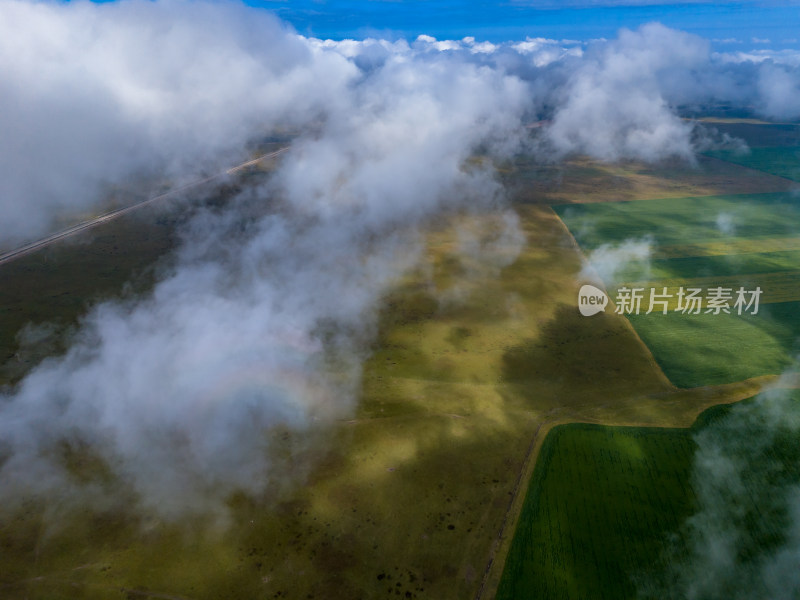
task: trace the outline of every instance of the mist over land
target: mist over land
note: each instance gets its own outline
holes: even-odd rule
[[[222,512],[234,492],[261,493],[279,476],[268,433],[282,428],[299,434],[300,446],[324,442],[325,424],[352,416],[357,402],[362,363],[372,350],[380,298],[399,277],[422,262],[421,229],[440,215],[499,212],[497,238],[508,253],[501,261],[465,230],[460,251],[490,267],[509,263],[522,243],[518,220],[494,166],[525,152],[545,165],[579,154],[603,161],[674,161],[691,166],[699,149],[734,148],[747,153],[747,145],[690,118],[708,111],[781,121],[800,118],[800,58],[792,51],[716,52],[705,39],[652,22],[611,39],[576,43],[538,38],[492,43],[474,39],[324,40],[302,36],[270,13],[236,4],[179,1],[51,4],[1,0],[0,23],[0,246],[6,249],[49,233],[61,221],[101,211],[111,190],[145,181],[187,182],[245,161],[261,140],[289,132],[289,147],[269,177],[240,185],[233,200],[195,209],[180,230],[180,246],[163,266],[152,289],[134,297],[95,303],[69,338],[67,352],[47,358],[0,395],[0,497],[7,506],[30,496],[102,503],[120,493],[132,494],[141,511],[169,520],[188,515]],[[112,478],[77,482],[56,455],[63,445],[87,449],[99,457]],[[593,254],[596,269],[614,272],[619,261],[647,259],[649,244],[639,239]],[[777,557],[783,565],[794,550],[784,548]],[[697,465],[699,480],[709,460]]]

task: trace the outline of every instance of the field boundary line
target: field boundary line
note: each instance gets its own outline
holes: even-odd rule
[[[648,360],[654,368],[657,376],[667,388],[672,390],[679,389],[674,384],[667,376],[651,350],[641,337],[633,325],[627,317],[622,316],[626,326],[633,335],[640,343]],[[549,209],[563,228],[571,243],[582,259],[584,265],[590,264],[586,255],[569,228],[558,213],[550,205]],[[615,308],[613,301],[609,295],[608,303],[610,308]],[[602,281],[595,273],[595,278],[598,282]]]
[[[495,538],[490,549],[489,560],[482,576],[481,584],[474,597],[475,600],[483,600],[488,586],[493,587],[496,596],[496,590],[509,549],[526,494],[519,494],[523,481],[529,484],[542,444],[547,435],[554,426],[561,424],[558,419],[541,421],[533,434],[524,458],[522,467],[515,483],[510,501],[497,536]],[[510,537],[508,536],[509,526],[513,524]]]
[[[682,423],[658,423],[621,419],[617,420],[574,413],[562,416],[557,416],[541,421],[534,432],[513,490],[511,499],[497,536],[492,544],[489,555],[489,560],[482,576],[481,584],[475,595],[473,600],[482,600],[495,597],[529,489],[531,479],[535,470],[542,445],[553,428],[561,425],[588,424],[609,427],[636,427],[688,429],[694,424],[701,413],[715,406],[734,404],[756,395],[767,389],[800,387],[800,377],[795,380],[782,380],[776,375],[766,375],[720,385],[700,386],[693,388],[675,388],[668,393],[679,398],[685,393],[718,391],[723,392],[720,396],[712,396],[709,401],[696,406],[696,411],[689,422]]]

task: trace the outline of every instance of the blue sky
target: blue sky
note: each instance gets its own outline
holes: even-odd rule
[[[266,0],[246,0],[249,4],[269,8],[291,23],[300,33],[337,39],[348,37],[362,38],[372,36],[413,38],[422,33],[441,38],[460,38],[468,35],[494,42],[523,38],[527,36],[584,40],[601,37],[613,38],[620,27],[634,28],[643,23],[656,20],[666,25],[694,33],[710,39],[738,39],[741,44],[717,44],[737,49],[748,49],[766,46],[765,39],[772,48],[797,47],[800,36],[800,3],[775,1],[666,3],[650,0],[570,0],[559,2],[548,0],[510,0],[502,2],[451,0],[300,0],[296,1]]]

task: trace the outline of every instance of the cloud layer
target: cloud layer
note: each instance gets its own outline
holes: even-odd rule
[[[800,117],[800,61],[792,51],[713,54],[705,40],[652,23],[636,31],[622,30],[617,40],[584,43],[533,38],[496,45],[471,38],[441,41],[425,35],[410,43],[403,40],[324,41],[298,36],[267,12],[238,5],[168,0],[148,4],[137,0],[100,4],[76,2],[55,4],[5,0],[0,3],[0,131],[5,142],[0,150],[0,245],[7,247],[46,232],[55,217],[84,212],[105,198],[112,188],[144,173],[165,174],[174,180],[237,163],[246,141],[277,126],[296,127],[349,107],[346,98],[366,74],[373,89],[386,71],[459,63],[474,64],[478,78],[487,70],[513,78],[526,88],[529,119],[549,121],[542,131],[547,153],[577,152],[608,160],[623,158],[654,160],[667,156],[692,157],[691,126],[677,117],[674,107],[724,101],[752,108],[763,116],[785,119]],[[450,96],[450,102],[481,101]]]
[[[147,2],[43,4],[4,0],[0,4],[0,129],[4,142],[0,150],[0,244],[43,233],[54,212],[83,210],[99,202],[104,186],[118,184],[141,172],[159,172],[177,178],[208,168],[234,164],[243,155],[244,145],[258,131],[267,132],[278,124],[294,127],[329,105],[358,72],[355,66],[334,53],[317,53],[267,13],[207,3]]]
[[[224,209],[200,211],[183,230],[183,243],[170,269],[149,295],[131,302],[104,302],[90,311],[66,356],[46,360],[0,401],[3,499],[77,489],[79,483],[63,464],[64,449],[99,454],[112,474],[131,488],[145,508],[167,518],[216,509],[236,490],[260,493],[269,482],[273,464],[269,432],[279,425],[311,438],[322,425],[351,411],[379,295],[418,257],[418,224],[444,210],[479,210],[499,207],[503,192],[487,168],[464,163],[480,147],[501,157],[517,149],[528,99],[525,82],[448,54],[417,62],[392,53],[381,57],[379,65],[359,67],[343,54],[300,39],[265,17],[262,65],[233,42],[240,28],[249,31],[244,9],[201,5],[193,23],[179,22],[174,5],[130,4],[113,8],[16,6],[14,10],[41,10],[67,20],[70,32],[79,28],[69,19],[86,18],[99,26],[128,9],[139,22],[138,34],[158,49],[175,44],[176,65],[191,58],[182,53],[210,31],[221,36],[221,48],[207,48],[208,60],[228,50],[224,71],[243,72],[211,83],[204,68],[186,96],[201,92],[205,97],[183,123],[171,123],[170,115],[181,113],[180,89],[140,91],[144,81],[159,81],[168,60],[114,85],[141,99],[130,103],[150,128],[136,142],[155,145],[157,157],[177,153],[183,142],[203,142],[193,127],[218,110],[238,110],[235,99],[242,95],[242,111],[206,125],[209,157],[247,140],[245,125],[294,124],[311,132],[295,141],[269,185],[245,190]],[[82,157],[100,161],[103,147],[114,142],[113,130]],[[131,48],[122,37],[119,60],[127,59]],[[92,189],[80,175],[72,184],[80,189]],[[226,87],[217,95],[194,85]],[[161,147],[152,131],[169,138]],[[235,86],[251,79],[251,89]],[[104,487],[102,477],[88,486]]]
[[[0,241],[5,247],[47,231],[55,217],[97,207],[111,188],[143,175],[185,180],[241,161],[247,143],[280,127],[301,131],[268,185],[245,190],[224,209],[200,211],[185,228],[182,248],[152,293],[135,301],[101,303],[87,315],[68,353],[42,363],[0,399],[0,488],[6,501],[22,492],[43,493],[80,487],[58,457],[65,446],[96,452],[149,509],[167,517],[220,505],[235,489],[262,492],[273,464],[267,432],[279,426],[308,434],[352,409],[379,296],[418,257],[418,226],[441,211],[478,211],[503,206],[503,192],[490,169],[467,161],[476,152],[503,159],[524,148],[549,160],[573,152],[606,159],[692,157],[691,127],[676,115],[676,105],[714,101],[722,88],[736,101],[756,103],[767,116],[800,115],[799,101],[780,95],[798,85],[797,67],[787,62],[712,57],[705,41],[655,24],[622,33],[617,40],[584,45],[537,38],[495,46],[470,39],[442,41],[423,36],[414,41],[325,41],[300,37],[266,12],[238,5],[179,1],[53,4],[0,0]],[[512,248],[521,243],[514,216],[506,213],[501,239]],[[465,237],[465,254],[481,250]],[[719,88],[701,83],[707,77],[721,83]],[[532,141],[530,122],[540,122]]]

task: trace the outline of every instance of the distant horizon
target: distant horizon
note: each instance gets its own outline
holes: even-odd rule
[[[267,9],[294,27],[298,33],[305,36],[337,40],[375,38],[412,40],[423,34],[442,39],[459,39],[470,37],[494,43],[540,37],[557,40],[571,40],[584,43],[595,39],[614,38],[621,28],[635,29],[643,24],[654,21],[709,39],[716,51],[749,51],[768,48],[775,49],[799,48],[800,8],[786,2],[674,2],[670,3],[644,2],[571,2],[565,3],[512,1],[503,3],[465,2],[458,0],[402,0],[398,1],[306,0],[288,3],[281,0],[244,0],[248,5]]]

